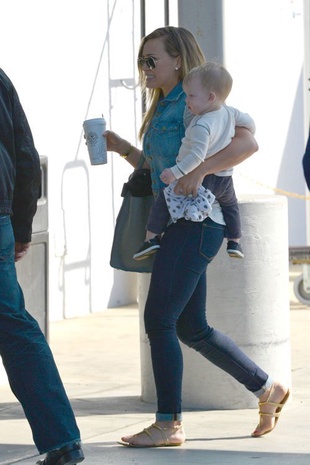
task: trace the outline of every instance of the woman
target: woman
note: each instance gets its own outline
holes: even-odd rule
[[[123,437],[121,444],[134,447],[180,446],[185,440],[185,433],[182,424],[181,392],[183,363],[181,350],[178,339],[202,354],[207,359],[230,374],[258,397],[260,408],[260,423],[251,435],[260,436],[269,432],[274,428],[281,410],[289,395],[289,390],[278,382],[274,382],[264,371],[253,362],[228,338],[208,325],[206,318],[206,267],[217,254],[224,238],[225,226],[219,204],[215,202],[210,216],[202,222],[193,222],[182,219],[168,227],[161,241],[161,247],[156,255],[145,310],[145,328],[150,340],[152,363],[158,401],[158,406],[155,423],[138,434]],[[205,62],[204,55],[192,34],[184,28],[164,27],[156,30],[143,39],[139,49],[138,64],[142,88],[149,91],[149,105],[139,134],[143,139],[143,154],[151,170],[153,191],[155,196],[164,185],[159,178],[160,172],[174,164],[189,116],[185,109],[185,95],[182,89],[182,80],[190,69]],[[236,127],[236,136],[228,147],[209,158],[191,173],[181,178],[174,191],[188,195],[196,195],[198,187],[202,184],[206,175],[237,165],[257,150],[256,142],[247,130]],[[131,165],[136,166],[142,152],[111,131],[106,132],[108,150],[119,152]]]

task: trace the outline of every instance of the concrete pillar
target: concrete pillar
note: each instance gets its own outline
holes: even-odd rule
[[[223,33],[223,2],[219,0],[207,0],[209,1],[193,0],[190,2],[187,0],[178,0],[178,18],[179,26],[184,27],[192,32],[197,39],[204,52],[207,60],[215,60],[224,63]]]
[[[288,224],[287,209],[287,199],[283,196],[247,196],[239,196],[239,201],[242,223],[242,245],[245,255],[245,259],[232,259],[226,254],[226,240],[218,255],[208,269],[208,289],[207,312],[209,324],[232,338],[245,353],[275,379],[279,379],[287,385],[291,384],[290,329],[289,304]],[[227,374],[213,365],[196,352],[181,344],[184,358],[183,401],[184,408],[221,409],[241,409],[257,407],[257,399],[240,384]],[[143,317],[144,307],[149,285],[150,275],[140,274],[138,287],[141,331],[141,361],[142,401],[156,403],[156,396],[151,364],[149,343],[144,330]]]

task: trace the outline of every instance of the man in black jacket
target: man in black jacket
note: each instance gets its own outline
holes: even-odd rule
[[[40,186],[40,160],[32,138],[31,131],[17,93],[8,76],[0,68],[0,352],[12,391],[21,403],[33,434],[33,438],[40,454],[46,453],[46,457],[36,463],[40,465],[71,465],[81,462],[84,458],[80,440],[80,433],[69,401],[65,391],[49,346],[36,320],[26,311],[23,294],[17,280],[15,262],[24,257],[31,243],[32,222],[36,209]]]

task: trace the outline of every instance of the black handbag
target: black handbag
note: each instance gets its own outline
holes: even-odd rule
[[[127,182],[123,186],[122,193],[123,201],[117,217],[115,227],[110,259],[110,266],[116,269],[133,272],[148,273],[152,272],[154,257],[153,255],[143,260],[134,260],[133,255],[139,248],[145,239],[147,218],[154,200],[151,185],[150,169],[141,168],[144,162],[143,154],[137,167],[129,177]]]

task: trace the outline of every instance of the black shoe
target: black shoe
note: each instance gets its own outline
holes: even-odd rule
[[[158,235],[148,241],[144,241],[139,249],[132,257],[136,260],[140,260],[148,258],[148,257],[156,252],[160,247],[160,236]]]
[[[227,252],[231,258],[243,258],[244,256],[240,244],[234,241],[230,240],[229,240],[227,244]]]
[[[36,465],[74,465],[83,461],[84,460],[84,456],[80,442],[76,442],[70,445],[65,446],[60,449],[51,451],[47,453],[45,459],[36,461]]]

